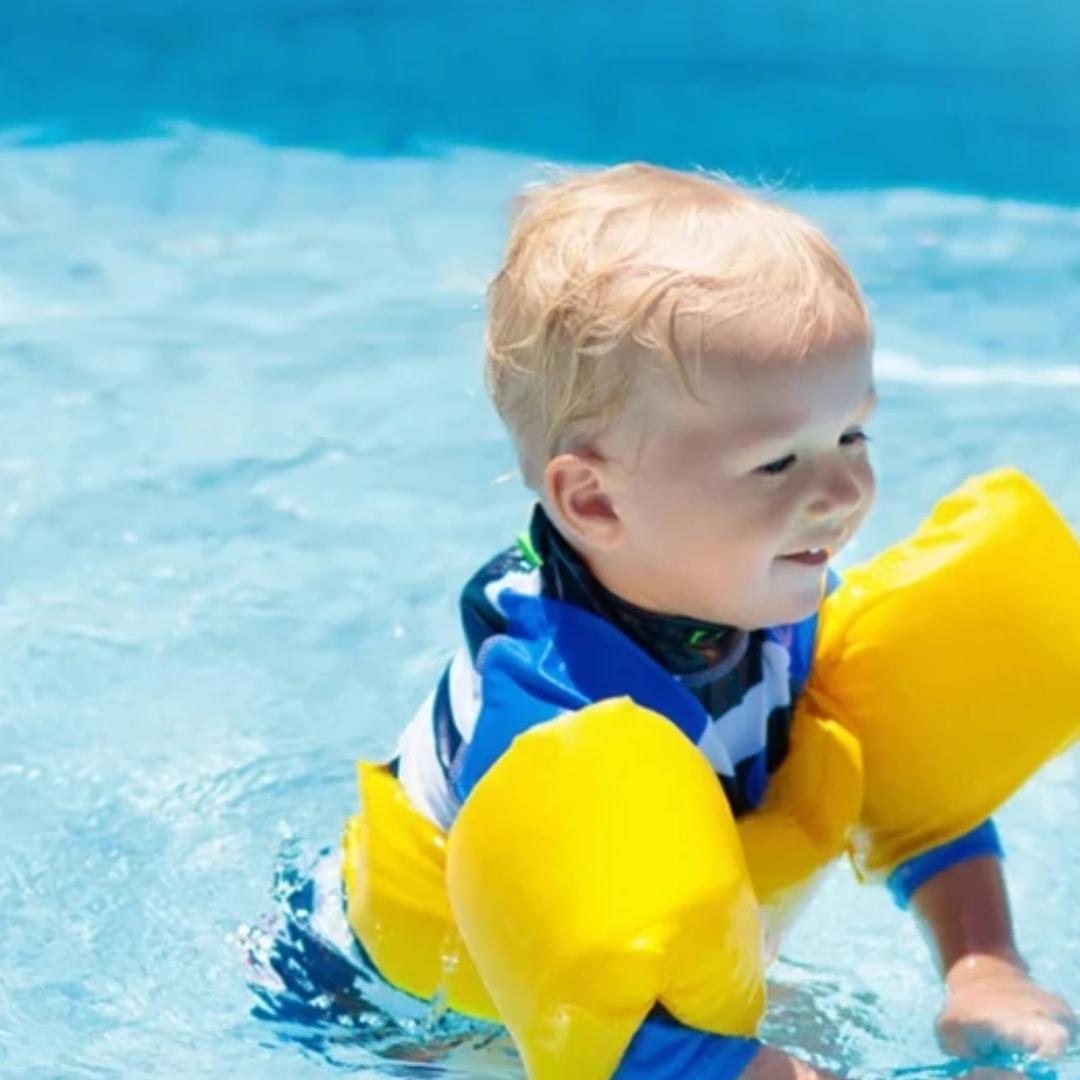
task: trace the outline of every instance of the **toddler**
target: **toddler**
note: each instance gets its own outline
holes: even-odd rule
[[[465,587],[460,607],[465,641],[401,739],[392,769],[413,807],[442,830],[450,829],[468,795],[523,731],[587,704],[623,694],[657,707],[643,688],[660,668],[702,706],[709,722],[692,736],[737,820],[756,810],[788,754],[793,708],[811,666],[816,612],[834,581],[828,564],[861,524],[875,495],[866,426],[875,406],[872,326],[866,303],[848,268],[824,236],[799,215],[723,180],[635,164],[570,177],[526,193],[520,201],[503,265],[490,288],[486,370],[491,396],[514,441],[523,478],[538,498],[527,532],[480,569]],[[991,822],[896,869],[889,887],[924,927],[943,974],[946,996],[937,1029],[946,1050],[970,1058],[1009,1048],[1049,1056],[1062,1053],[1075,1023],[1067,1005],[1032,982],[1013,939],[995,830]],[[816,1076],[812,1067],[750,1039],[697,1031],[657,1006],[641,1025],[621,1060],[617,1077],[746,1076],[750,1080]]]

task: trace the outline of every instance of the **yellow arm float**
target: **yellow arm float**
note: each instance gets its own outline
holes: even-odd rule
[[[439,829],[413,808],[397,779],[382,766],[361,762],[358,767],[362,811],[347,822],[344,839],[343,873],[348,921],[355,936],[363,944],[382,976],[397,987],[420,998],[431,999],[440,991],[449,1007],[464,1014],[488,1020],[499,1019],[460,937],[450,911],[445,885],[446,837]]]
[[[834,721],[822,719],[800,706],[793,722],[788,756],[770,780],[764,800],[757,809],[738,820],[737,827],[769,941],[774,948],[780,934],[791,923],[806,900],[820,871],[842,854],[848,844],[859,815],[863,797],[862,751],[854,736]]]
[[[801,704],[805,712],[838,720],[862,745],[866,795],[852,850],[857,871],[865,878],[882,877],[902,862],[966,833],[984,821],[1047,760],[1067,748],[1080,734],[1080,547],[1066,524],[1032,482],[1014,470],[1002,470],[971,480],[939,503],[915,535],[851,571],[823,606],[815,664]]]
[[[731,812],[705,757],[669,721],[624,699],[612,699],[538,726],[521,735],[475,787],[451,829],[446,877],[454,915],[484,982],[523,1055],[531,1080],[608,1080],[642,1021],[658,1001],[687,1026],[721,1034],[751,1036],[764,1009],[761,933],[757,909]]]

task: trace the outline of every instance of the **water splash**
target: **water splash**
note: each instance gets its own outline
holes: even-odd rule
[[[377,1065],[381,1074],[393,1076],[515,1078],[524,1076],[515,1051],[501,1028],[463,1018],[448,1009],[442,993],[428,1004],[387,986],[350,934],[342,910],[338,856],[326,848],[309,856],[297,836],[287,835],[280,846],[271,889],[274,910],[252,925],[240,927],[234,937],[242,952],[249,986],[256,1000],[251,1014],[266,1025],[279,1041],[348,1071]],[[459,953],[449,947],[443,960],[451,969],[459,960]]]

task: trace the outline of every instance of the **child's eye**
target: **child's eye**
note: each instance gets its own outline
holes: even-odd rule
[[[853,446],[865,444],[870,441],[870,437],[860,427],[844,433],[839,440],[841,446]]]
[[[765,475],[774,476],[780,475],[788,471],[796,463],[796,456],[793,454],[789,454],[784,457],[755,468],[755,472]]]

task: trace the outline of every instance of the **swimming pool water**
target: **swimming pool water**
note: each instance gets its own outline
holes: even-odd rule
[[[0,1075],[21,1080],[178,1077],[473,1076],[519,1075],[504,1044],[419,1013],[401,1029],[345,1022],[332,1009],[294,1021],[262,1019],[245,963],[290,885],[338,835],[355,802],[353,759],[385,754],[454,645],[456,591],[471,568],[521,528],[529,506],[481,386],[482,287],[498,256],[508,198],[537,168],[531,156],[457,146],[423,156],[361,156],[280,146],[191,123],[152,136],[0,146],[0,933]],[[925,190],[881,188],[786,196],[830,231],[866,286],[879,322],[881,411],[873,426],[881,502],[847,559],[868,554],[915,525],[932,501],[970,473],[1008,462],[1028,470],[1080,527],[1080,209]],[[857,888],[841,867],[791,938],[776,974],[770,1034],[848,1072],[932,1071],[936,976],[911,924],[880,891]],[[1000,815],[1020,936],[1039,976],[1080,1003],[1078,763],[1076,752],[1054,763]],[[1076,1056],[1058,1074],[1080,1077]]]

